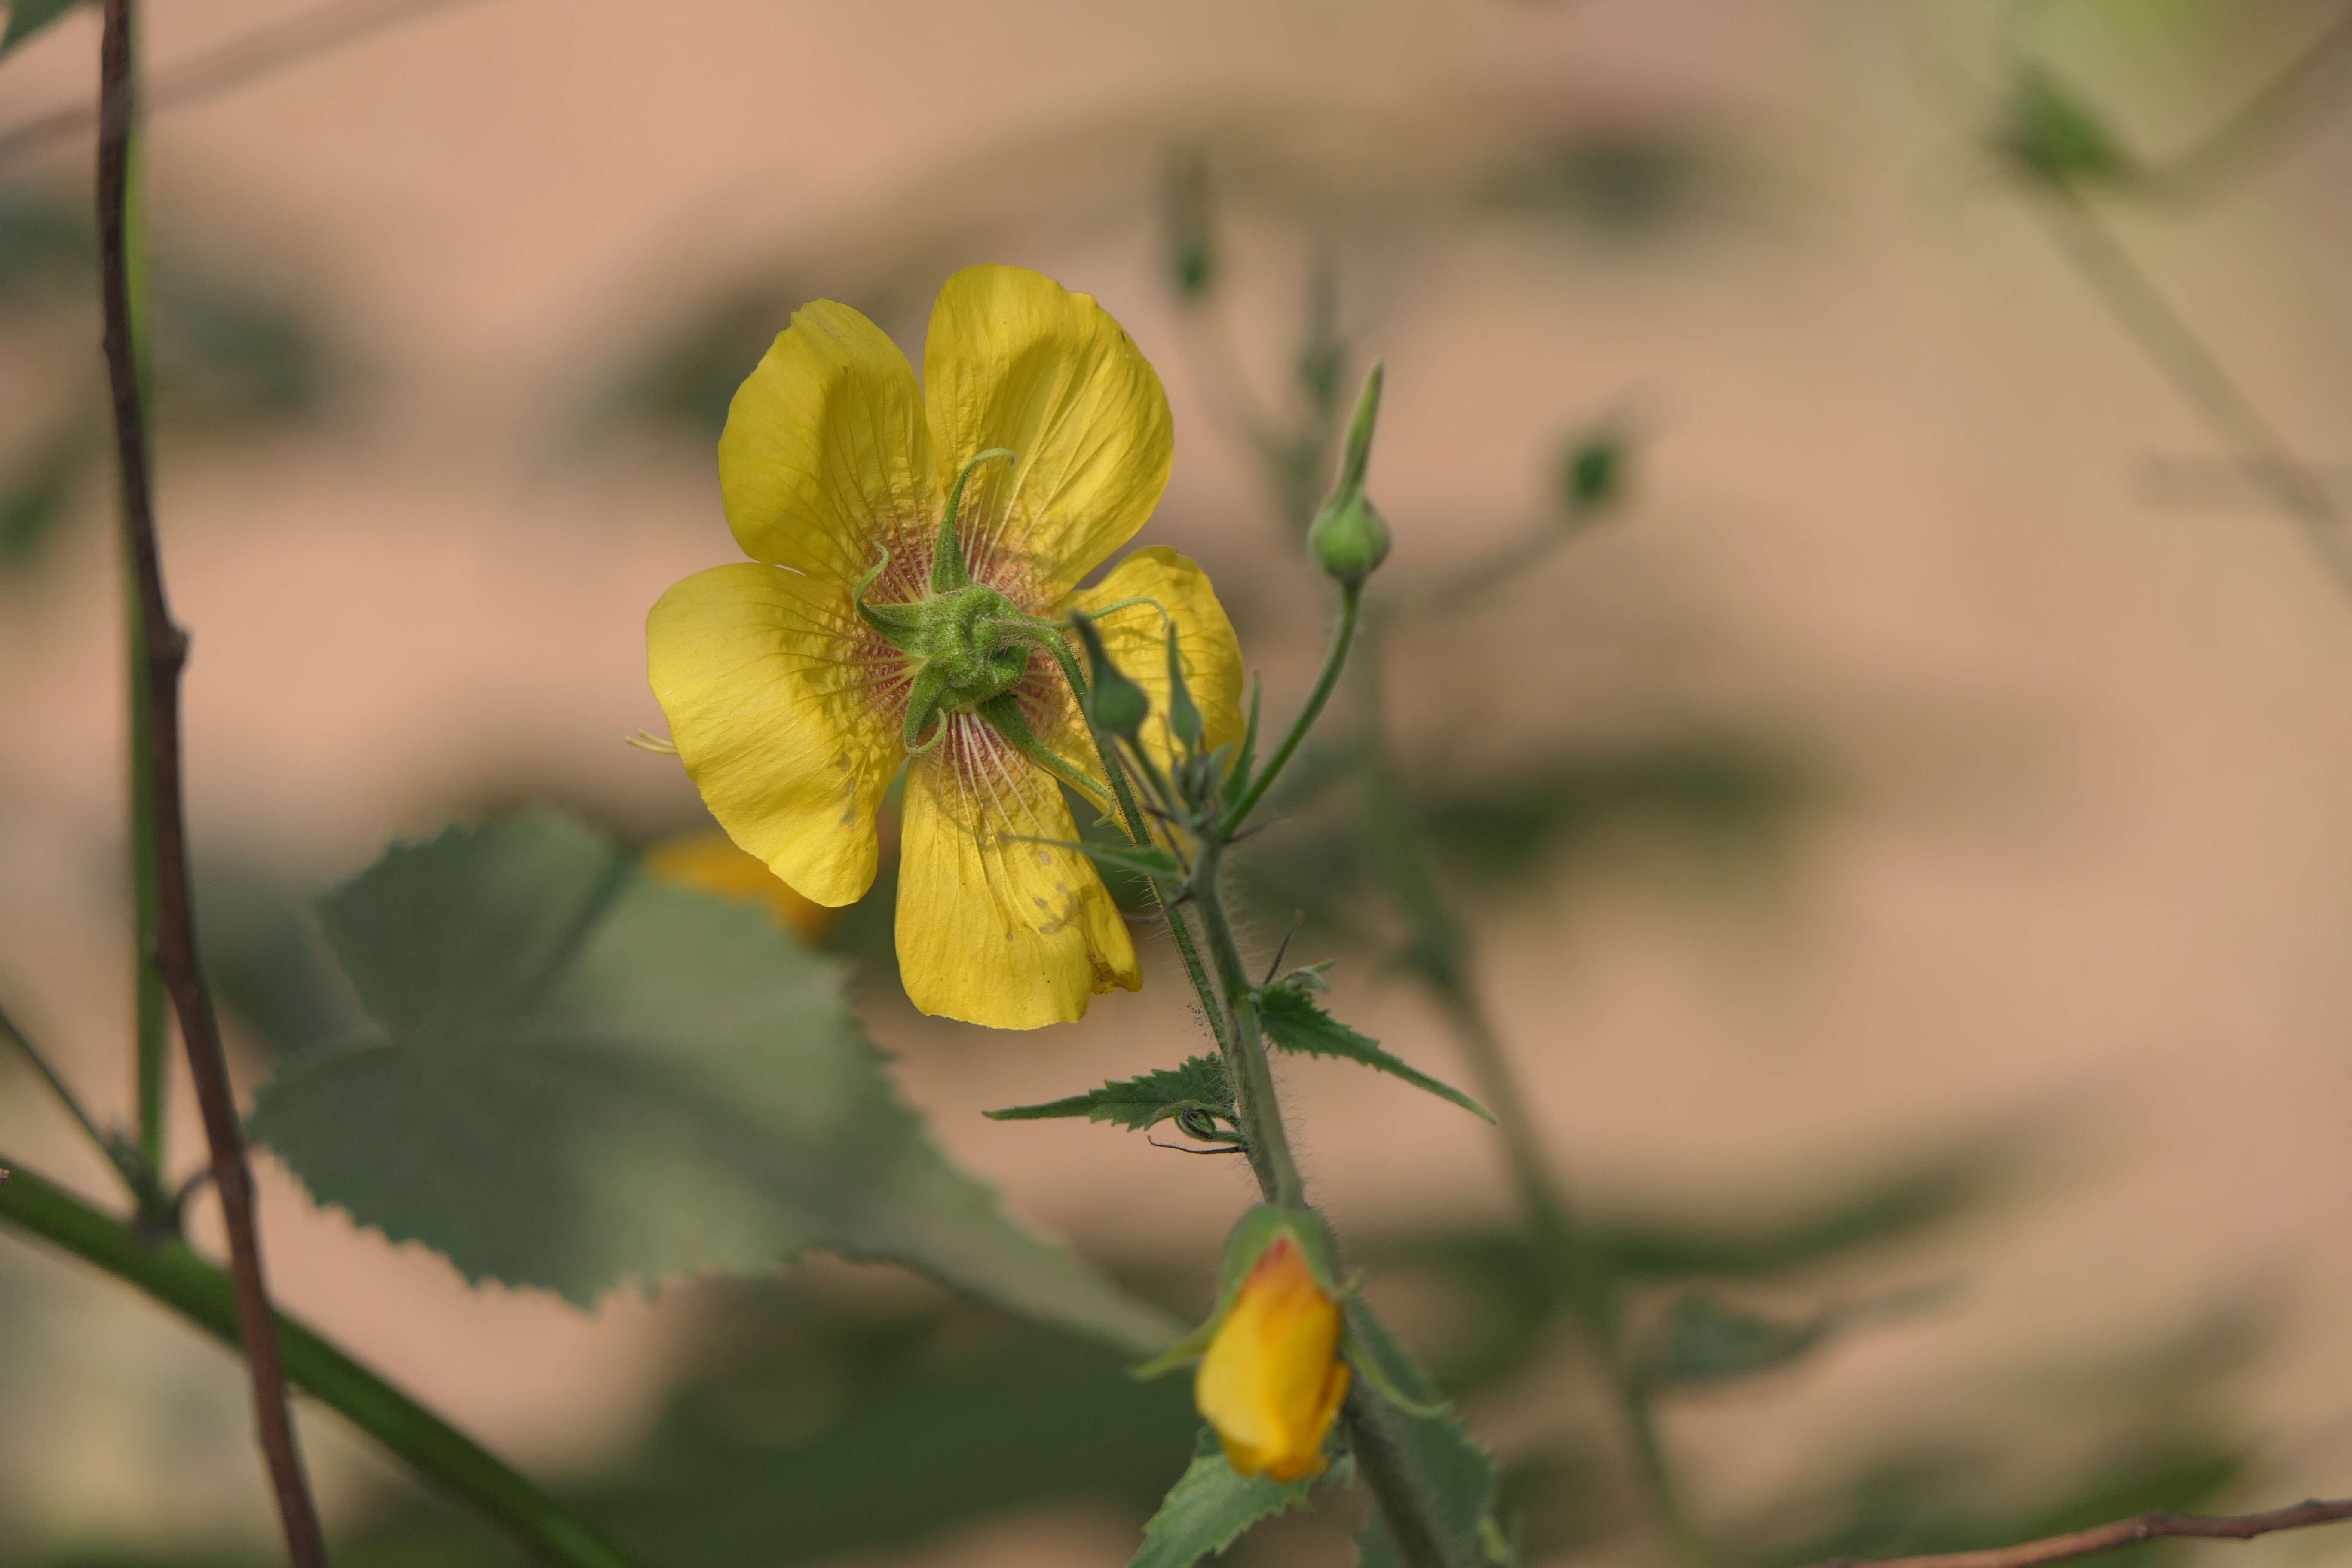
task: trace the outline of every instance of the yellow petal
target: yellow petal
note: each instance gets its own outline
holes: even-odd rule
[[[1076,834],[1057,784],[972,714],[954,715],[936,748],[915,758],[908,775],[896,933],[902,981],[909,999],[923,1012],[1000,1028],[1029,1028],[1081,1018],[1093,994],[1141,984],[1131,939],[1090,860],[1081,853],[1024,839],[1075,840]]]
[[[942,487],[984,449],[1009,448],[1017,458],[975,469],[967,490],[960,531],[974,573],[1036,608],[1055,602],[1141,527],[1164,489],[1172,459],[1172,431],[1166,399],[1156,373],[1121,327],[1094,300],[1024,268],[982,265],[950,277],[936,301],[925,349],[924,392]]]
[[[1295,1243],[1282,1237],[1258,1259],[1213,1339],[1195,1377],[1195,1406],[1216,1429],[1233,1468],[1244,1475],[1265,1473],[1285,1483],[1317,1473],[1323,1468],[1323,1443],[1348,1386],[1349,1368],[1337,1355],[1340,1327],[1340,1308],[1315,1281]]]
[[[832,301],[817,301],[799,310],[734,396],[718,451],[725,514],[740,545],[753,560],[786,565],[827,581],[854,584],[873,566],[885,545],[909,577],[926,569],[942,500],[923,405],[912,368],[890,339],[858,311]],[[901,591],[878,597],[908,598]]]
[[[885,699],[903,675],[897,658],[856,619],[847,587],[750,563],[699,573],[673,587],[654,607],[647,623],[649,679],[667,718],[677,752],[712,814],[733,840],[807,898],[833,907],[855,901],[872,883],[877,858],[874,812],[903,755],[898,720]]]
[[[649,847],[643,857],[646,869],[658,879],[723,899],[758,903],[777,925],[809,942],[821,941],[836,921],[836,912],[804,897],[738,846],[722,831],[715,829],[675,836]]]
[[[1187,689],[1202,714],[1208,750],[1240,742],[1244,732],[1243,661],[1235,635],[1206,574],[1196,563],[1162,545],[1136,551],[1111,571],[1099,584],[1070,596],[1061,608],[1089,611],[1129,598],[1155,600],[1174,619]],[[1152,705],[1142,737],[1164,769],[1176,752],[1166,726],[1169,683],[1165,648],[1165,623],[1151,605],[1137,605],[1110,613],[1098,622],[1106,650],[1117,666],[1147,692]]]

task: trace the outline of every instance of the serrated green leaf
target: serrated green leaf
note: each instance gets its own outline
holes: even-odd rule
[[[1281,1483],[1263,1475],[1245,1479],[1230,1468],[1213,1430],[1203,1428],[1192,1462],[1145,1527],[1144,1542],[1129,1568],[1188,1568],[1202,1558],[1223,1552],[1255,1524],[1290,1510],[1308,1506],[1309,1482]]]
[[[1286,982],[1268,987],[1258,994],[1259,1010],[1267,1037],[1279,1048],[1296,1053],[1354,1060],[1398,1078],[1493,1122],[1493,1114],[1471,1097],[1416,1069],[1381,1047],[1378,1042],[1329,1016],[1299,984]]]
[[[1223,1063],[1213,1057],[1193,1057],[1174,1069],[1159,1069],[1131,1079],[1106,1081],[1100,1089],[1058,1100],[984,1112],[991,1119],[1004,1121],[1085,1117],[1091,1121],[1114,1122],[1129,1130],[1142,1131],[1192,1108],[1208,1111],[1229,1121],[1234,1117],[1233,1099]]]
[[[991,1192],[936,1152],[849,1016],[839,963],[808,951],[755,910],[658,882],[598,834],[543,814],[497,826],[457,827],[422,846],[395,846],[370,870],[320,901],[322,925],[377,1032],[292,1058],[257,1097],[249,1126],[325,1202],[396,1240],[416,1239],[442,1253],[469,1279],[550,1289],[583,1305],[618,1286],[702,1273],[763,1274],[813,1247],[904,1263],[1019,1312],[1134,1347],[1159,1349],[1181,1329],[1124,1294],[1074,1257],[1013,1226]]]
[[[0,57],[4,57],[61,16],[82,0],[16,0],[9,9],[5,31],[0,34]]]
[[[1510,1561],[1507,1544],[1492,1516],[1499,1482],[1493,1458],[1451,1415],[1417,1416],[1375,1399],[1356,1399],[1349,1405],[1359,1428],[1359,1440],[1379,1444],[1380,1456],[1359,1452],[1360,1474],[1385,1465],[1400,1472],[1414,1494],[1428,1500],[1431,1512],[1424,1521],[1435,1538],[1433,1543],[1448,1568],[1491,1568]],[[1439,1393],[1422,1370],[1359,1298],[1348,1303],[1348,1327],[1354,1357],[1377,1363],[1381,1377],[1418,1401],[1435,1404]],[[1405,1568],[1408,1561],[1385,1514],[1375,1504],[1356,1537],[1360,1568]]]

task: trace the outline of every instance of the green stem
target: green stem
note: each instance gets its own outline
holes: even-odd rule
[[[496,1521],[547,1561],[572,1568],[643,1568],[643,1564],[483,1447],[328,1341],[281,1311],[277,1321],[290,1381],[339,1413],[430,1479]],[[0,1218],[142,1290],[234,1351],[240,1342],[236,1293],[230,1276],[175,1237],[145,1246],[128,1222],[101,1212],[14,1162],[0,1158],[12,1178],[0,1185]]]
[[[1204,1006],[1221,1004],[1231,1026],[1226,1055],[1241,1127],[1262,1192],[1268,1202],[1286,1208],[1305,1205],[1304,1189],[1289,1144],[1262,1036],[1253,986],[1242,958],[1219,884],[1225,845],[1213,836],[1202,842],[1192,883],[1216,983],[1215,994],[1203,994]]]
[[[1340,614],[1322,668],[1307,701],[1276,751],[1238,803],[1227,814],[1220,826],[1221,835],[1230,837],[1246,823],[1248,816],[1279,776],[1326,706],[1347,663],[1361,615],[1361,584],[1342,584]]]
[[[1431,994],[1470,1068],[1480,1098],[1494,1112],[1512,1179],[1532,1235],[1589,1352],[1603,1374],[1630,1454],[1662,1534],[1680,1568],[1711,1568],[1716,1553],[1691,1523],[1660,1436],[1648,1385],[1626,1342],[1622,1304],[1608,1264],[1580,1221],[1528,1108],[1524,1088],[1480,1000],[1463,927],[1445,900],[1426,858],[1387,739],[1381,694],[1381,638],[1368,632],[1360,658],[1366,741],[1360,774],[1365,832],[1376,868],[1411,929],[1406,965]]]
[[[62,1077],[5,1011],[0,1007],[0,1035],[5,1035],[28,1061],[66,1111],[110,1165],[122,1177],[134,1202],[144,1199],[143,1183],[125,1150],[102,1131]]]
[[[129,827],[134,916],[135,1080],[139,1197],[144,1218],[158,1220],[168,1211],[163,1179],[167,1159],[168,1079],[167,994],[156,959],[161,926],[158,832],[154,779],[155,719],[146,690],[150,657],[126,495],[123,557],[129,714]],[[135,118],[125,130],[125,184],[122,221],[130,345],[142,395],[139,401],[143,414],[153,407],[148,324],[148,249],[144,219],[143,137]],[[138,73],[140,47],[135,12],[125,12],[131,72]]]

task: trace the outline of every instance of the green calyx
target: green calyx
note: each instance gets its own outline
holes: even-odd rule
[[[1025,614],[1000,590],[971,579],[957,530],[966,488],[974,469],[986,462],[1016,458],[1009,449],[983,450],[963,465],[950,493],[936,542],[927,596],[910,601],[876,604],[865,595],[889,565],[887,550],[857,586],[854,600],[862,620],[915,666],[903,721],[902,741],[908,753],[921,753],[939,742],[947,715],[974,711],[1012,745],[1062,783],[1105,800],[1101,786],[1052,751],[1033,732],[1016,693],[1037,653],[1055,660],[1082,703],[1087,695],[1076,657],[1058,623]]]
[[[876,605],[858,599],[858,611],[867,625],[917,665],[905,718],[905,741],[910,752],[924,749],[922,738],[945,713],[975,709],[1013,690],[1025,676],[1041,634],[1033,618],[1024,615],[1001,592],[985,584],[973,583],[909,603]]]

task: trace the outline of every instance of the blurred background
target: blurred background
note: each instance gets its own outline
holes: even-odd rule
[[[1013,261],[1099,297],[1159,366],[1176,412],[1177,473],[1149,535],[1204,563],[1283,716],[1313,674],[1328,603],[1296,548],[1297,500],[1323,484],[1328,413],[1374,357],[1389,367],[1373,489],[1398,537],[1381,584],[1400,597],[1480,577],[1390,626],[1381,668],[1395,784],[1558,1164],[1625,1293],[1688,1506],[1731,1564],[1995,1542],[2154,1506],[2267,1506],[2352,1486],[2352,602],[2135,287],[2148,280],[2327,494],[2352,492],[2351,89],[2340,4],[2307,0],[2073,0],[2033,5],[1807,0],[1200,0],[1191,4],[152,0],[146,41],[163,531],[175,610],[193,627],[188,758],[206,939],[247,1083],[347,1016],[306,910],[393,838],[541,801],[647,846],[709,826],[677,764],[620,743],[661,719],[643,679],[643,615],[672,581],[737,556],[719,510],[711,445],[733,387],[799,302],[845,300],[918,353],[931,294],[958,266]],[[264,1159],[264,1226],[282,1300],[669,1564],[1118,1563],[1191,1449],[1184,1380],[1136,1388],[1109,1352],[999,1318],[896,1270],[818,1261],[772,1281],[677,1286],[579,1312],[543,1294],[486,1289],[319,1206]],[[110,1116],[129,1112],[123,666],[88,207],[97,16],[77,11],[0,66],[0,992]],[[1282,1063],[1310,1176],[1390,1312],[1498,1453],[1527,1561],[1646,1564],[1660,1553],[1587,1357],[1529,1275],[1495,1135],[1454,1108],[1339,1063]],[[260,1564],[276,1548],[236,1363],[114,1282],[14,1237],[0,1247],[0,1560],[58,1568]],[[1197,1310],[1247,1173],[1087,1122],[992,1123],[977,1114],[1169,1064],[1203,1041],[1164,945],[1080,1026],[997,1036],[914,1016],[889,959],[889,881],[819,935],[856,959],[862,1013],[940,1141],[1011,1205],[1179,1310]],[[1410,903],[1360,847],[1360,700],[1249,865],[1257,935],[1334,967],[1335,1010],[1421,1068],[1462,1081]],[[501,1564],[512,1552],[314,1411],[308,1441],[342,1561]],[[2017,153],[2030,63],[2166,179],[2121,180],[2088,131],[2064,195]],[[104,1174],[13,1058],[0,1061],[0,1147],[100,1192]],[[1345,1501],[1245,1542],[1246,1563],[1346,1563]],[[2343,1558],[2326,1531],[2229,1550],[2266,1563]],[[1600,451],[1606,504],[1568,517]]]

